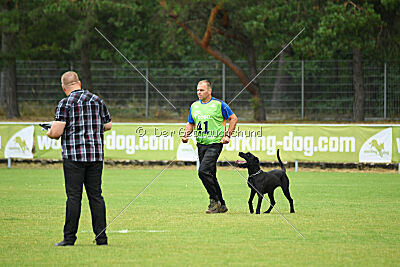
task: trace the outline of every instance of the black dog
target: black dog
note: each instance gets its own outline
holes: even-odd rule
[[[285,196],[288,200],[290,204],[290,212],[294,213],[293,199],[291,198],[289,190],[289,180],[286,174],[286,170],[280,158],[278,148],[277,152],[277,156],[279,163],[281,167],[281,170],[274,170],[267,172],[263,172],[260,167],[259,159],[255,156],[249,152],[245,153],[239,152],[240,157],[246,160],[246,163],[242,163],[237,162],[239,166],[248,168],[248,184],[251,189],[250,197],[248,202],[249,206],[250,213],[254,213],[253,206],[253,199],[256,193],[258,194],[258,202],[256,210],[256,214],[260,214],[261,204],[263,199],[263,195],[267,193],[269,197],[271,206],[269,208],[265,213],[269,213],[272,209],[276,202],[275,202],[273,193],[276,188],[280,186]]]

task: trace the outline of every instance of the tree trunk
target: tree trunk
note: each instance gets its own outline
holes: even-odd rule
[[[97,5],[96,5],[95,1],[89,1],[86,5],[86,15],[84,21],[83,28],[79,34],[81,39],[80,45],[81,65],[81,71],[82,87],[93,91],[92,83],[91,70],[90,53],[91,37],[91,33],[93,30],[96,20]]]
[[[251,101],[253,109],[254,114],[253,115],[254,120],[259,121],[265,121],[266,119],[265,109],[262,97],[260,93],[260,90],[258,86],[255,86],[256,90],[258,93],[258,94],[252,97]]]
[[[2,53],[7,56],[2,69],[1,78],[1,85],[2,89],[0,91],[5,94],[5,103],[7,107],[6,116],[8,118],[15,118],[20,116],[18,108],[17,95],[17,90],[16,67],[16,60],[13,51],[15,35],[14,33],[8,33],[4,31],[2,33]]]
[[[0,76],[0,109],[5,111],[6,109],[6,95],[4,83],[5,79],[5,73],[2,68]]]
[[[353,114],[353,120],[356,121],[364,121],[365,116],[364,101],[364,97],[365,95],[363,82],[362,63],[362,59],[361,52],[359,48],[354,48],[353,51],[353,85],[354,91]]]
[[[284,93],[286,90],[287,86],[290,82],[290,78],[286,77],[287,72],[285,70],[287,63],[285,59],[286,56],[292,54],[291,47],[289,47],[286,49],[280,54],[278,64],[278,68],[276,74],[276,78],[274,84],[274,88],[272,93],[272,97],[271,106],[274,109],[280,108],[281,106],[278,101],[280,101],[284,99]]]
[[[82,74],[81,72],[82,87],[89,90],[93,90],[92,83],[91,75],[90,56],[90,46],[89,42],[84,39],[80,50],[81,56],[81,68]]]
[[[253,109],[253,118],[257,121],[265,121],[266,119],[265,107],[264,104],[263,99],[259,85],[257,81],[257,79],[256,79],[251,83],[254,88],[252,96],[251,102]],[[247,56],[250,75],[249,76],[250,80],[251,80],[258,74],[257,69],[257,65],[255,53],[255,50],[251,42],[248,42],[249,46],[246,49]],[[246,86],[246,84],[243,85]]]

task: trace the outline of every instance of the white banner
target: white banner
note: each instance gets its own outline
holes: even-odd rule
[[[10,138],[5,147],[5,149],[4,154],[5,158],[25,158],[29,159],[33,158],[33,153],[32,153],[34,137],[34,126],[29,126],[19,131]]]
[[[362,146],[359,153],[359,162],[364,162],[369,163],[373,162],[382,163],[390,163],[392,160],[392,128],[388,128],[383,130],[369,138]]]

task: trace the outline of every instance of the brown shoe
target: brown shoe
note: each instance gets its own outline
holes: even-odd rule
[[[221,208],[221,204],[220,202],[213,199],[210,199],[210,205],[208,206],[208,210],[206,210],[207,215],[208,214],[215,213],[219,213],[219,209]]]

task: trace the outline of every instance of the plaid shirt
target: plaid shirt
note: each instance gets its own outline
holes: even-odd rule
[[[91,162],[104,160],[104,124],[111,121],[111,117],[102,99],[86,90],[74,90],[69,96],[61,100],[56,108],[55,117],[55,121],[59,121],[66,122],[65,128],[62,137],[62,155],[64,159],[69,159],[75,161]]]

